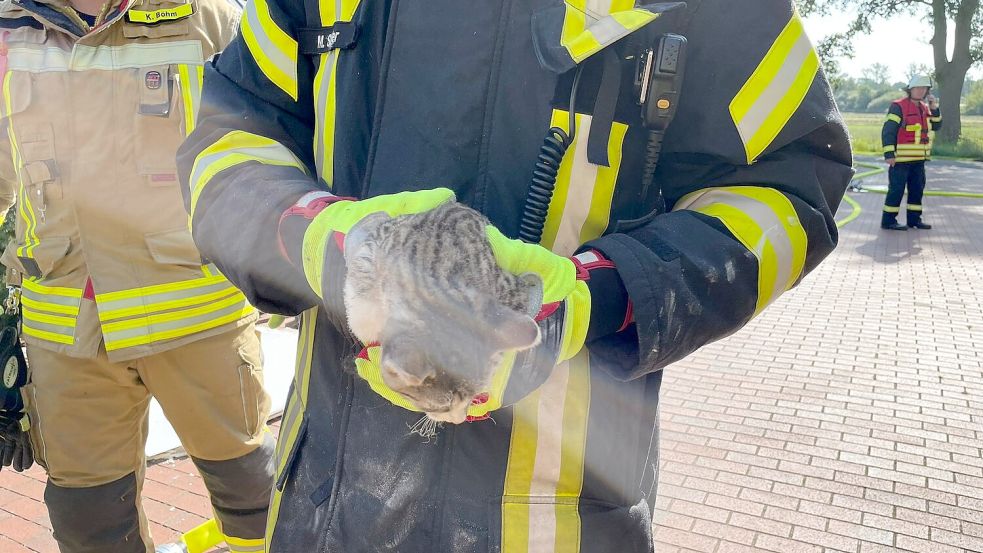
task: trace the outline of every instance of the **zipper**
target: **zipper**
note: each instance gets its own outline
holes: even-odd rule
[[[481,129],[482,143],[479,148],[476,170],[477,177],[475,184],[473,207],[481,213],[488,213],[487,207],[488,169],[490,154],[492,135],[489,131],[494,119],[497,93],[500,83],[500,77],[502,70],[502,59],[506,35],[509,28],[508,23],[511,19],[513,0],[502,1],[499,17],[499,27],[496,37],[495,49],[488,77],[488,88],[486,94],[482,125]]]
[[[389,71],[393,49],[393,43],[395,39],[396,21],[398,13],[399,0],[392,0],[386,22],[386,30],[383,49],[378,71],[380,76],[376,93],[376,104],[372,118],[372,126],[365,166],[367,167],[362,177],[359,199],[363,199],[368,197],[370,185],[374,171],[376,160],[376,153],[381,134],[381,123],[384,110],[388,84],[387,75]]]

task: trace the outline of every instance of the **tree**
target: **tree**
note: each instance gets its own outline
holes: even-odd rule
[[[926,75],[931,76],[934,72],[930,67],[924,64],[918,64],[912,63],[907,67],[905,75],[908,80],[917,75]]]
[[[983,79],[976,81],[968,81],[966,87],[966,94],[964,98],[964,109],[966,114],[973,115],[983,115]]]
[[[927,8],[927,14],[933,28],[932,44],[934,60],[934,72],[945,122],[936,139],[942,143],[956,143],[961,133],[960,100],[968,71],[976,64],[983,62],[983,12],[980,0],[800,0],[799,5],[804,14],[815,13],[825,14],[834,9],[853,9],[857,14],[845,36],[851,37],[859,33],[869,32],[872,20],[893,15],[899,11],[910,7],[910,11]],[[954,26],[953,54],[951,60],[947,54],[949,49],[948,32],[950,20]]]
[[[883,85],[888,83],[889,69],[887,65],[879,63],[875,63],[868,68],[864,73],[867,79],[876,85]]]

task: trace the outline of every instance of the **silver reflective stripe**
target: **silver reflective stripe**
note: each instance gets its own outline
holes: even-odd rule
[[[803,66],[812,52],[812,46],[807,35],[802,31],[792,47],[777,73],[741,120],[737,122],[738,131],[745,144],[749,143],[790,90]]]
[[[589,26],[588,29],[601,46],[606,46],[631,33],[631,30],[625,27],[612,17],[608,16]]]
[[[535,457],[529,495],[533,497],[553,497],[557,495],[557,487],[561,476],[563,425],[564,402],[567,398],[567,387],[570,370],[570,362],[564,362],[554,368],[552,374],[542,386],[540,390],[537,421],[538,425],[537,440],[535,446]],[[531,503],[529,507],[529,551],[546,552],[555,552],[557,525],[556,505]]]
[[[22,289],[22,296],[27,299],[42,304],[52,304],[78,308],[82,295],[82,291],[78,289],[78,296],[74,297],[54,294],[43,294],[30,289],[26,285]]]
[[[69,305],[41,302],[22,296],[21,301],[23,306],[29,310],[49,312],[55,314],[73,316],[77,316],[80,310],[80,302]]]
[[[112,328],[113,323],[109,323],[103,326],[107,349],[118,349],[117,343],[122,341],[140,337],[147,337],[154,341],[152,336],[156,334],[170,334],[174,331],[207,323],[241,311],[249,305],[243,296],[242,300],[226,307],[209,310],[199,315],[158,322],[153,321],[153,316],[147,316],[146,324],[133,328],[114,331],[106,331],[107,327]]]
[[[114,70],[128,68],[138,68],[174,64],[201,64],[204,58],[201,43],[196,40],[188,40],[148,44],[128,44],[117,46],[76,46],[74,52],[51,46],[24,46],[10,47],[8,55],[8,69],[36,73],[99,70]]]
[[[265,0],[252,0],[246,4],[240,30],[246,44],[257,66],[268,79],[296,101],[298,80],[297,71],[297,42],[280,28],[271,16],[268,5]]]
[[[142,307],[142,312],[148,313],[168,308],[167,306],[157,307],[161,303],[183,300],[191,300],[211,293],[225,290],[231,293],[238,291],[234,286],[222,277],[216,277],[223,279],[218,282],[207,285],[202,285],[180,290],[169,291],[142,295],[137,297],[113,300],[106,300],[97,295],[97,303],[101,315],[124,309]],[[185,301],[179,307],[189,307],[194,304]],[[209,300],[201,300],[200,304],[205,303]]]
[[[23,329],[25,334],[40,337],[44,337],[30,331],[35,330],[55,334],[70,338],[74,337],[74,327],[59,325],[37,321],[32,319],[28,313],[24,313]]]
[[[325,129],[325,115],[327,111],[327,103],[329,88],[332,78],[338,50],[334,50],[321,56],[321,63],[315,80],[317,100],[316,111],[317,116],[316,125],[315,160],[317,174],[327,185],[330,190],[333,186],[333,152],[327,152],[325,140],[328,132],[334,133],[334,129]]]
[[[584,10],[588,16],[597,19],[604,17],[610,13],[611,9],[612,0],[587,0],[584,6]]]
[[[681,209],[696,210],[716,204],[724,204],[735,208],[751,219],[761,230],[760,242],[752,245],[754,254],[759,261],[759,270],[764,270],[765,248],[770,243],[776,258],[776,271],[774,283],[770,298],[776,298],[793,285],[792,277],[794,260],[794,251],[792,241],[785,227],[772,207],[765,203],[744,195],[717,189],[709,189],[690,198],[685,198],[674,207],[674,211]]]
[[[304,167],[303,165],[289,149],[278,143],[274,143],[267,146],[251,147],[241,147],[220,151],[213,154],[198,158],[195,163],[195,167],[190,180],[192,192],[196,189],[210,165],[227,156],[234,155],[244,158],[243,162],[254,161],[262,163],[268,160]]]

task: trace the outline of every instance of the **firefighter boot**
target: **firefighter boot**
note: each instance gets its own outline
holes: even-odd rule
[[[897,213],[883,212],[882,214],[881,229],[892,230],[906,231],[907,227],[898,223],[897,220]]]
[[[932,229],[932,225],[925,223],[921,220],[921,212],[913,212],[909,210],[907,218],[907,227],[919,229],[923,230],[927,230]]]

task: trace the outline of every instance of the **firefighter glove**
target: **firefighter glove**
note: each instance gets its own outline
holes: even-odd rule
[[[496,259],[503,269],[517,275],[533,273],[543,281],[543,304],[536,319],[540,329],[540,343],[528,350],[507,352],[492,376],[490,389],[474,398],[467,414],[469,422],[488,418],[491,411],[511,405],[525,397],[545,382],[556,365],[576,355],[584,347],[590,316],[591,296],[585,281],[588,273],[578,261],[557,255],[542,247],[507,238],[495,227],[487,226],[486,233]],[[365,348],[355,361],[357,373],[378,393],[395,405],[414,411],[419,411],[409,400],[386,385],[381,372],[382,345],[374,344]]]
[[[0,414],[0,471],[4,467],[12,467],[15,471],[20,472],[28,469],[35,463],[29,435],[29,420],[24,413],[4,411]]]
[[[391,217],[426,212],[444,203],[455,199],[454,192],[445,188],[437,188],[429,190],[410,191],[378,196],[362,200],[334,196],[326,192],[314,192],[304,196],[281,216],[279,228],[281,252],[295,265],[301,267],[311,289],[320,297],[330,313],[343,318],[344,312],[342,291],[344,283],[345,267],[343,249],[344,235],[357,223],[370,214],[384,212]],[[284,239],[285,236],[297,236],[295,230],[298,224],[305,226],[302,235],[302,247],[297,248],[292,239]]]

